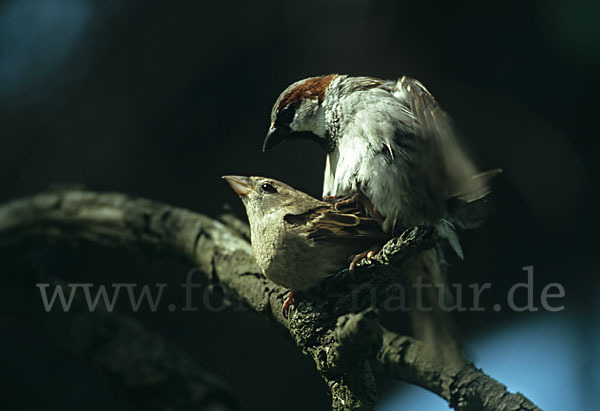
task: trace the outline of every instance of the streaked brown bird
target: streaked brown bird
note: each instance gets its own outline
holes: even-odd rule
[[[276,180],[262,177],[224,176],[225,179],[242,200],[247,213],[251,231],[251,241],[256,261],[266,277],[276,283],[291,290],[284,305],[284,316],[287,316],[287,311],[296,291],[305,291],[318,284],[329,276],[338,272],[347,265],[350,256],[354,263],[364,254],[360,251],[389,239],[389,234],[384,233],[376,220],[352,209],[338,209],[333,204],[319,200]]]

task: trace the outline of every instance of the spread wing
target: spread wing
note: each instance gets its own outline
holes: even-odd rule
[[[288,214],[284,218],[287,223],[296,226],[303,226],[309,230],[302,230],[308,232],[308,237],[315,240],[328,239],[370,239],[374,241],[382,241],[388,239],[389,235],[383,232],[377,220],[366,216],[358,210],[349,209],[339,210],[332,206],[322,206],[302,214]]]
[[[489,178],[496,174],[492,173],[480,174],[461,144],[452,119],[439,105],[433,96],[419,81],[404,76],[398,80],[390,91],[397,97],[407,103],[412,114],[413,130],[419,130],[419,135],[423,140],[422,146],[425,152],[421,159],[423,163],[422,168],[433,188],[447,193],[448,198],[455,198],[463,202],[472,202],[484,198],[489,192]]]

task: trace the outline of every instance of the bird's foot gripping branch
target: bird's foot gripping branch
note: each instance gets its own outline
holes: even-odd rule
[[[397,334],[382,327],[371,297],[373,292],[384,295],[391,292],[388,285],[398,277],[398,269],[408,258],[431,247],[436,239],[436,230],[428,225],[413,228],[385,245],[372,262],[359,265],[352,280],[342,276],[342,280],[326,282],[322,293],[299,300],[288,321],[281,315],[285,290],[264,278],[254,260],[244,225],[230,217],[219,221],[200,214],[153,201],[116,193],[100,193],[78,190],[63,190],[44,193],[0,205],[0,256],[14,256],[37,245],[63,241],[73,245],[83,241],[114,247],[133,247],[182,259],[201,268],[205,275],[221,284],[231,298],[270,321],[290,338],[307,355],[311,357],[331,391],[332,410],[373,409],[377,399],[374,373],[419,385],[445,399],[451,407],[460,410],[538,410],[536,406],[519,393],[509,393],[505,387],[466,361],[459,367],[448,367],[429,358],[423,345],[413,338]],[[81,347],[64,342],[65,335],[54,335],[56,340],[78,352]],[[198,373],[173,369],[183,379],[188,380]],[[100,361],[100,365],[112,373],[116,373],[114,361],[107,365]],[[17,305],[5,304],[3,310],[20,310]],[[80,315],[97,315],[83,310]],[[37,291],[33,283],[27,290]]]

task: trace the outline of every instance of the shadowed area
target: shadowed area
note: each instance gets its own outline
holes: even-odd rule
[[[153,2],[79,0],[51,1],[8,0],[0,4],[0,202],[41,191],[56,183],[80,183],[93,190],[119,191],[147,197],[215,216],[225,211],[246,218],[241,204],[220,177],[227,174],[271,176],[318,197],[320,193],[325,156],[319,146],[301,141],[286,143],[263,154],[262,143],[269,126],[271,108],[280,92],[295,80],[314,75],[338,73],[394,78],[407,74],[422,81],[457,124],[482,169],[501,167],[505,173],[494,181],[496,211],[482,228],[461,234],[465,261],[451,261],[450,282],[465,284],[464,306],[472,304],[468,283],[492,283],[479,302],[486,311],[463,311],[456,316],[476,360],[493,376],[543,405],[547,404],[526,387],[553,382],[557,373],[576,373],[580,379],[564,398],[573,398],[579,388],[591,399],[598,377],[589,371],[589,362],[597,363],[598,353],[587,330],[597,328],[598,269],[596,261],[598,146],[597,102],[600,32],[597,23],[599,6],[590,1],[560,2],[507,1],[496,5],[383,1],[279,2],[274,0],[226,3],[189,1]],[[194,299],[199,311],[133,311],[124,302],[117,309],[187,350],[205,370],[227,384],[249,410],[324,409],[330,402],[326,388],[311,363],[266,323],[247,312],[207,309],[203,295],[209,284],[198,276]],[[23,409],[38,409],[41,404],[55,404],[63,410],[80,409],[103,397],[107,407],[125,409],[102,373],[42,339],[38,331],[5,313],[0,313],[2,365],[11,382],[6,401]],[[85,245],[76,249],[62,245],[39,248],[26,255],[26,261],[64,282],[104,284],[123,283],[152,284],[169,283],[164,295],[181,306],[188,265],[132,252]],[[506,309],[506,295],[513,284],[527,280],[522,267],[534,265],[536,305],[544,286],[555,281],[565,287],[564,312],[532,315]],[[510,351],[502,343],[539,347],[539,352],[561,353],[561,361],[569,365],[514,383],[488,362],[489,357],[510,358],[526,370],[541,367],[534,357]],[[396,384],[381,378],[378,388],[382,406],[403,393]],[[404,314],[383,313],[391,328],[408,330]],[[219,308],[222,300],[213,296],[205,300]]]

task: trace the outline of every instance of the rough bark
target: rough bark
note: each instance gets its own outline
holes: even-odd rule
[[[108,246],[141,248],[153,253],[166,253],[198,265],[207,276],[223,286],[227,297],[264,317],[289,336],[304,353],[312,358],[331,391],[333,410],[371,410],[375,406],[377,394],[373,371],[401,380],[417,384],[439,395],[457,410],[535,410],[539,409],[522,395],[508,392],[505,387],[467,362],[461,370],[452,371],[424,356],[419,342],[387,330],[380,325],[377,312],[377,303],[393,292],[388,286],[398,280],[398,267],[407,258],[432,246],[437,238],[435,228],[421,226],[408,230],[398,238],[390,241],[376,257],[374,262],[362,264],[350,279],[346,269],[313,293],[303,296],[291,311],[289,321],[282,316],[282,303],[287,291],[264,278],[255,264],[247,237],[247,227],[229,216],[221,222],[200,214],[152,201],[114,193],[100,193],[78,190],[66,190],[43,193],[0,206],[0,251],[11,253],[37,242],[86,241]]]

